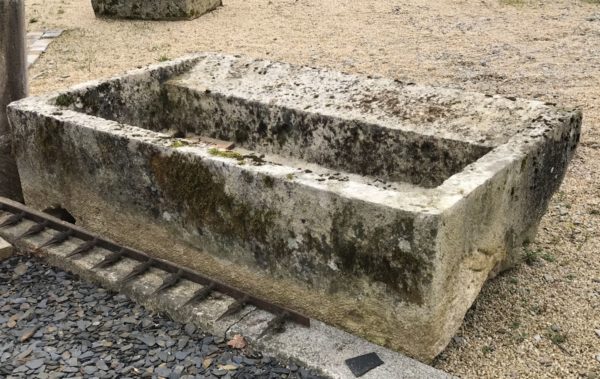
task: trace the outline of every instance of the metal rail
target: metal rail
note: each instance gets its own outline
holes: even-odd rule
[[[294,322],[307,327],[310,327],[310,319],[299,313],[250,294],[219,281],[212,279],[197,272],[162,259],[154,258],[143,252],[129,247],[122,246],[114,242],[91,233],[80,227],[63,221],[48,214],[31,209],[22,204],[0,196],[0,210],[13,214],[0,223],[0,228],[16,225],[26,219],[37,223],[16,239],[25,238],[38,234],[47,229],[52,229],[60,232],[36,249],[63,243],[72,237],[86,241],[66,256],[70,257],[86,253],[95,247],[99,247],[112,252],[102,267],[107,267],[116,263],[125,257],[142,262],[121,280],[121,285],[146,272],[149,268],[154,267],[170,273],[155,293],[175,286],[179,280],[184,279],[206,286],[197,292],[184,306],[194,301],[200,301],[206,298],[213,290],[228,295],[236,300],[220,318],[236,313],[242,310],[245,305],[252,305],[276,315],[277,325],[270,325],[266,327],[276,333],[282,320]]]

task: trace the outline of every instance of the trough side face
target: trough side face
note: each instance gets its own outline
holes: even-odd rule
[[[438,266],[432,290],[437,310],[444,320],[446,340],[441,341],[440,349],[449,342],[487,279],[512,266],[519,261],[523,247],[534,240],[540,220],[547,210],[550,199],[560,186],[580,138],[582,116],[579,111],[543,106],[539,117],[532,121],[531,127],[519,134],[472,165],[468,169],[445,182],[439,189],[445,193],[440,208],[445,210],[442,215],[437,236]]]
[[[193,269],[419,359],[429,361],[447,345],[487,277],[511,262],[517,248],[533,235],[549,199],[561,180],[579,135],[581,116],[577,113],[561,112],[540,103],[423,87],[282,64],[209,54],[135,71],[122,77],[83,85],[63,94],[22,100],[9,106],[15,149],[27,204],[42,209],[56,202],[68,209],[82,226],[139,249]],[[220,150],[201,136],[232,140],[241,148]],[[353,161],[365,151],[366,166]]]
[[[101,17],[153,20],[170,20],[193,19],[213,10],[222,5],[222,0],[117,0],[92,0],[91,2],[96,16]]]
[[[36,104],[29,108],[22,102],[22,107],[10,109],[27,204],[41,209],[57,202],[70,211],[81,225],[162,258],[182,264],[350,331],[381,344],[423,359],[433,358],[427,347],[437,337],[429,322],[429,293],[437,216],[400,210],[344,196],[334,190],[336,183],[318,186],[318,175],[276,165],[240,166],[237,159],[211,156],[206,147],[172,148],[170,139],[146,130],[88,116],[66,109],[61,111]],[[376,198],[387,191],[358,183],[355,192],[368,196],[371,190]]]

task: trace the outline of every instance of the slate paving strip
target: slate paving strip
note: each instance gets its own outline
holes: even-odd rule
[[[39,259],[16,256],[0,263],[0,273],[13,273],[18,266],[22,272],[0,282],[0,378],[28,378],[95,377],[102,378],[127,377],[199,378],[319,378],[315,373],[292,364],[286,365],[251,349],[235,350],[227,346],[227,341],[221,336],[206,335],[191,324],[180,324],[151,313],[141,306],[130,301],[125,296],[110,293],[103,289],[79,280],[72,274],[47,266]],[[11,320],[17,321],[13,329],[6,326]],[[30,336],[22,341],[24,333]]]
[[[27,47],[27,61],[28,67],[35,63],[41,54],[45,52],[52,41],[60,36],[63,32],[63,30],[50,30],[42,32],[31,32],[27,33],[26,39]]]

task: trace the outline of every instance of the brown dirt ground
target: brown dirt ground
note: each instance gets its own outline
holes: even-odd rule
[[[600,6],[597,1],[557,0],[441,0],[429,2],[414,0],[225,0],[225,6],[194,21],[156,22],[101,20],[94,17],[89,0],[34,0],[26,2],[30,32],[60,27],[68,30],[31,69],[31,90],[33,94],[59,89],[87,80],[113,75],[131,68],[197,51],[222,51],[309,65],[327,66],[349,72],[376,74],[422,83],[546,100],[580,108],[584,111],[584,131],[580,147],[560,191],[554,198],[540,228],[536,243],[526,248],[529,264],[524,263],[488,283],[459,331],[458,337],[436,361],[435,366],[464,378],[499,377],[515,378],[568,377],[600,378],[600,336],[594,331],[600,327]]]

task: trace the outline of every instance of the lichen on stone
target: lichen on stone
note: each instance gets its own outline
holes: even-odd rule
[[[221,150],[217,148],[210,148],[208,151],[210,155],[226,158],[235,159],[239,161],[240,161],[244,160],[244,156],[241,154],[237,152],[229,150]]]

